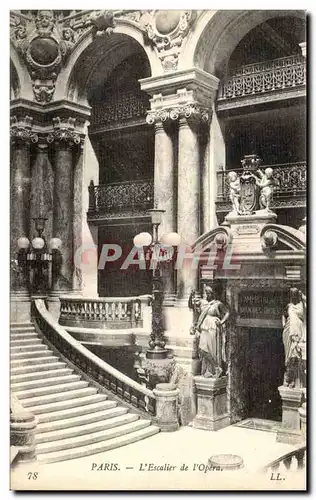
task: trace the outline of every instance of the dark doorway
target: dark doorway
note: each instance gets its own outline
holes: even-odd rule
[[[283,384],[284,362],[284,352],[281,329],[257,328],[250,328],[249,333],[248,366],[248,372],[249,392],[248,390],[249,417],[280,421],[282,417],[282,405],[278,390],[278,387]]]

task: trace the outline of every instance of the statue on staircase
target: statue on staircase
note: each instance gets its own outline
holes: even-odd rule
[[[189,301],[189,307],[194,310],[194,315],[199,318],[193,323],[190,333],[196,335],[198,355],[201,362],[201,375],[207,378],[219,378],[224,375],[224,368],[223,363],[224,359],[223,352],[224,345],[223,338],[223,326],[229,318],[230,314],[228,309],[221,301],[217,299],[215,292],[211,286],[205,286],[206,299],[201,299],[195,298],[194,292],[192,292]]]
[[[306,313],[306,296],[297,288],[290,288],[290,300],[285,309],[282,320],[283,326],[283,340],[285,356],[285,364],[284,385],[291,388],[298,387],[306,387]]]

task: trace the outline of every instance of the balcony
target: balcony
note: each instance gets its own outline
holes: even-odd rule
[[[93,222],[103,221],[107,219],[127,218],[131,217],[136,218],[148,218],[147,210],[153,208],[154,192],[154,183],[152,179],[128,181],[95,186],[91,180],[89,188],[89,200],[88,221]]]
[[[241,106],[257,104],[269,101],[276,101],[289,98],[305,96],[306,76],[306,59],[300,55],[294,55],[288,57],[247,65],[236,69],[234,73],[222,81],[220,87],[217,102],[217,107],[218,111],[222,111]]]
[[[275,191],[271,205],[271,209],[290,208],[306,207],[307,176],[306,161],[293,163],[287,164],[266,165],[259,167],[263,170],[268,167],[272,168],[274,172],[274,177],[278,180],[279,186]],[[227,175],[230,170],[219,170],[217,173],[217,196],[216,205],[218,213],[223,212],[227,213],[232,210],[231,203],[229,199],[229,185]],[[241,169],[233,169],[240,176],[243,170]]]

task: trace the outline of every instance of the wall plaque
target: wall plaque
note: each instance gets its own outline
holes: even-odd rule
[[[272,291],[240,291],[238,298],[238,312],[241,318],[254,318],[281,319],[287,300],[282,291]]]

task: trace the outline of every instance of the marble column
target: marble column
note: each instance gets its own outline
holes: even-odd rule
[[[28,277],[26,269],[22,269],[17,263],[17,254],[18,250],[17,241],[21,236],[30,237],[30,200],[31,180],[30,157],[30,145],[38,141],[38,136],[32,131],[32,118],[28,116],[18,119],[15,115],[11,119],[11,125],[10,132],[12,149],[11,150],[11,169],[10,216],[10,248],[11,270],[10,274],[11,286],[10,307],[10,322],[25,322],[30,321],[30,300],[28,288]],[[27,257],[24,250],[24,254],[19,256],[23,258]]]
[[[54,285],[54,292],[61,294],[72,290],[73,272],[73,144],[71,140],[57,140],[55,143],[55,169],[54,192],[53,236],[61,239],[62,243],[61,251],[62,255],[62,263],[60,269],[59,276]]]
[[[10,134],[11,136],[11,177],[10,181],[11,187],[10,200],[11,204],[10,209],[10,228],[11,236],[10,241],[11,257],[13,259],[18,249],[17,244],[18,237],[24,236],[29,238],[30,222],[30,204],[31,182],[30,153],[30,144],[38,141],[38,136],[32,132],[32,119],[26,115],[25,119],[18,121],[16,117],[12,118]]]
[[[175,204],[175,183],[174,160],[174,139],[173,128],[169,121],[164,122],[158,119],[155,123],[155,156],[154,179],[154,194],[155,204],[157,207],[165,210],[159,230],[160,239],[164,234],[176,231]],[[163,266],[164,290],[164,299],[165,305],[172,304],[175,297],[175,284],[173,278],[173,269],[167,264]]]
[[[201,124],[199,112],[196,117],[195,115],[189,117],[184,114],[180,115],[179,124],[178,165],[178,208],[177,212],[178,232],[181,237],[181,246],[189,248],[193,244],[200,235],[200,156],[199,131]],[[183,263],[177,270],[177,288],[178,290],[177,305],[187,307],[187,301],[191,289],[197,287],[197,277],[198,271],[192,267],[190,259],[184,259]]]

